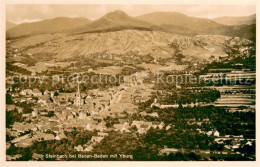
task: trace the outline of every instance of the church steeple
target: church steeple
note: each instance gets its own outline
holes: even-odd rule
[[[80,106],[81,100],[80,90],[79,85],[80,84],[78,81],[78,87],[76,97],[76,106]]]
[[[79,83],[78,81],[78,86],[77,93],[80,94]]]

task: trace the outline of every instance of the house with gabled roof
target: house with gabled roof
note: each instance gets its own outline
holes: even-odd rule
[[[55,138],[56,140],[60,140],[68,137],[62,132],[61,132],[58,134],[57,135]]]

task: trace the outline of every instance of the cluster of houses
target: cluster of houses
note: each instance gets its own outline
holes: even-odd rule
[[[121,112],[125,111],[129,113],[137,109],[133,103],[135,98],[133,98],[140,94],[142,90],[133,94],[130,89],[128,92],[122,88],[117,87],[104,91],[97,89],[90,90],[88,94],[80,92],[79,85],[76,93],[65,93],[57,91],[50,91],[46,90],[42,92],[37,89],[25,89],[21,90],[18,88],[13,89],[12,87],[7,88],[7,93],[11,95],[14,104],[10,105],[7,105],[6,110],[9,112],[14,111],[16,108],[18,112],[23,114],[24,120],[23,122],[16,122],[9,128],[7,128],[7,134],[13,139],[7,143],[8,148],[12,144],[17,147],[22,147],[24,148],[29,147],[36,141],[60,140],[66,138],[65,132],[69,132],[75,129],[84,129],[92,131],[95,130],[99,131],[98,136],[93,136],[89,142],[84,145],[75,146],[75,150],[80,151],[90,151],[94,148],[92,146],[102,141],[109,133],[105,133],[108,129],[102,115],[101,114],[104,109],[108,109],[112,102],[125,107]],[[122,120],[119,124],[114,124],[113,129],[119,132],[129,132],[134,125],[139,133],[145,133],[154,125],[150,122],[138,121],[133,121],[132,125]],[[18,105],[24,102],[28,104],[32,103],[32,112],[24,113],[24,109]],[[39,154],[34,154],[33,159],[38,160],[44,158]],[[123,96],[122,92],[126,92]],[[15,157],[8,157],[11,159]]]
[[[13,124],[11,129],[7,129],[6,134],[14,138],[15,139],[11,140],[9,144],[13,143],[16,147],[21,147],[25,148],[26,147],[30,147],[35,141],[50,140],[60,140],[64,138],[66,138],[66,136],[63,129],[61,125],[56,122],[52,121],[50,122],[45,119],[45,120],[40,119],[39,121],[34,120],[30,123],[25,123],[27,122],[22,123],[16,122]]]

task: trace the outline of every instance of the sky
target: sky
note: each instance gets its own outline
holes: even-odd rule
[[[115,5],[111,4],[107,5],[98,4],[76,5],[58,5],[50,4],[52,5],[30,4],[32,5],[24,4],[18,5],[6,5],[6,17],[8,21],[18,24],[25,22],[32,22],[37,21],[59,17],[73,17],[71,18],[80,17],[84,17],[93,20],[97,19],[101,17],[107,13],[117,10],[121,10],[125,12],[131,16],[137,16],[148,13],[164,11],[167,12],[179,12],[190,16],[204,18],[214,18],[224,16],[246,16],[251,15],[256,13],[256,5],[193,5],[144,5],[133,5],[129,4],[121,5]]]

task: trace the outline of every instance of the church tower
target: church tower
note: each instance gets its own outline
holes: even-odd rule
[[[78,83],[78,89],[76,95],[76,104],[75,102],[76,106],[78,106],[79,107],[81,103],[81,98],[79,86],[79,81]]]

